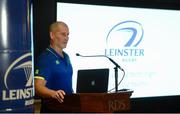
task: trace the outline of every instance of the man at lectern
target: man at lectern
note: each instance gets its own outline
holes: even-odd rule
[[[70,59],[67,53],[62,50],[66,48],[69,38],[69,29],[67,25],[63,22],[58,22],[52,23],[49,30],[50,34],[50,45],[47,49],[42,52],[37,61],[35,65],[35,91],[36,95],[42,98],[41,112],[46,112],[46,107],[44,101],[44,99],[49,98],[57,99],[60,103],[62,103],[65,95],[74,93],[73,92],[72,85],[72,75],[73,71]]]

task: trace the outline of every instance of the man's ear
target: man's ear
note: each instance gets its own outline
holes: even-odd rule
[[[50,32],[50,36],[51,40],[53,40],[54,36],[53,32]]]

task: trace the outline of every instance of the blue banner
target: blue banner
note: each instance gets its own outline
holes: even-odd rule
[[[33,78],[33,73],[32,68],[33,64],[32,60],[32,35],[31,37],[32,30],[31,21],[32,23],[31,12],[32,14],[31,6],[32,4],[30,0],[0,0],[0,112],[33,112],[34,95]]]

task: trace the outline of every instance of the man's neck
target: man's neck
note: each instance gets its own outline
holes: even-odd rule
[[[64,58],[63,51],[62,49],[54,45],[50,45],[50,47],[54,49],[60,56]]]

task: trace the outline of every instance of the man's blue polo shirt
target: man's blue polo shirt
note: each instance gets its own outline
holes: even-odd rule
[[[66,94],[70,94],[73,93],[72,84],[72,75],[73,71],[71,63],[68,54],[63,51],[64,58],[61,57],[53,48],[49,47],[40,55],[35,66],[35,78],[38,78],[43,79],[47,81],[46,83],[46,87],[53,90],[64,90]]]

